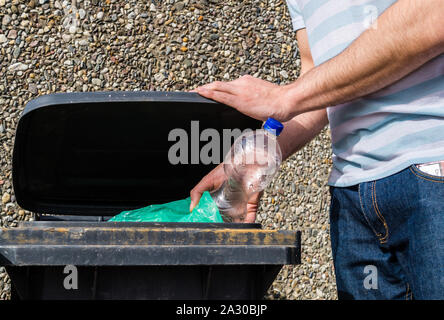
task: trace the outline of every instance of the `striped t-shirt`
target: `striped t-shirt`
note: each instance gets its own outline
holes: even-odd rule
[[[399,81],[374,93],[348,103],[327,108],[331,132],[333,156],[333,167],[329,179],[329,185],[338,186],[349,186],[382,178],[398,172],[412,164],[440,160],[444,160],[444,53]],[[306,28],[314,64],[319,65],[337,55],[351,44],[373,21],[396,1],[390,0],[287,0],[294,30]]]

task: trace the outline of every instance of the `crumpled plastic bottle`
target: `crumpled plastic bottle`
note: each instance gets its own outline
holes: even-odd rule
[[[277,138],[284,128],[283,124],[273,118],[269,118],[264,124],[262,129],[245,133],[236,139],[224,161],[224,169],[227,179],[218,190],[211,193],[213,199],[217,206],[222,217],[225,222],[243,222],[246,215],[247,203],[250,196],[265,189],[271,181],[278,170],[282,161],[282,154],[278,143]]]

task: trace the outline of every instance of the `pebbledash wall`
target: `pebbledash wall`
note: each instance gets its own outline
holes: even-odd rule
[[[12,188],[11,165],[15,127],[26,102],[42,94],[73,91],[145,90],[184,91],[214,80],[231,81],[246,73],[278,84],[289,83],[298,77],[300,65],[296,42],[285,1],[277,0],[224,1],[214,0],[156,1],[157,5],[150,1],[84,0],[71,7],[72,1],[27,1],[7,0],[0,2],[0,120],[0,191],[2,197],[0,223],[1,227],[14,227],[18,221],[32,219],[33,215],[17,206]],[[328,128],[323,133],[282,165],[280,172],[262,198],[257,220],[267,229],[302,229],[302,264],[294,267],[284,267],[269,291],[268,299],[335,299],[336,295],[330,247],[328,223],[328,189],[326,185],[330,163],[330,144]],[[8,299],[10,284],[4,269],[0,267],[0,299]]]

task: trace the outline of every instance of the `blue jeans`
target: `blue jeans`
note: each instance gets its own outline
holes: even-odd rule
[[[395,174],[375,181],[366,182],[350,187],[330,187],[331,200],[330,215],[332,249],[339,299],[444,299],[444,177],[433,176],[420,171],[413,165]]]

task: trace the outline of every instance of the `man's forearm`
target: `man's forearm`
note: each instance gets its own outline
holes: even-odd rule
[[[444,0],[398,0],[377,19],[377,29],[368,29],[345,50],[337,56],[306,73],[292,84],[285,87],[287,98],[290,102],[288,107],[292,116],[306,112],[340,104],[353,100],[374,92],[391,84],[402,78],[436,56],[444,52]]]
[[[284,129],[278,141],[282,151],[283,160],[287,158],[300,149],[317,136],[322,129],[328,124],[328,120],[325,108],[324,110],[317,110],[298,115],[291,120],[284,123]]]

